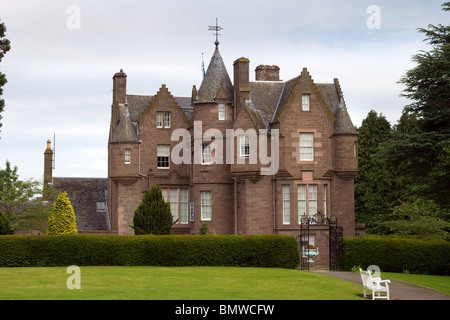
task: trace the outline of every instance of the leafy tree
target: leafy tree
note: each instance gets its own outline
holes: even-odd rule
[[[10,232],[17,229],[25,217],[32,214],[31,208],[33,204],[32,198],[41,193],[39,186],[40,183],[31,179],[26,181],[19,180],[19,176],[17,172],[18,168],[15,165],[12,169],[10,162],[6,160],[6,165],[4,169],[0,169],[0,215],[4,218],[2,218],[4,226],[8,225],[10,229]]]
[[[5,36],[6,28],[4,24],[5,23],[0,23],[0,63],[5,53],[10,50],[10,42],[9,40],[4,38]],[[2,88],[7,82],[5,74],[4,74],[0,72],[0,113],[4,110],[5,103],[3,99],[1,99],[2,93],[3,95],[3,90]],[[0,120],[2,120],[2,118],[1,113],[0,116]],[[2,123],[0,122],[0,128],[2,127]]]
[[[375,232],[379,221],[390,211],[390,206],[391,186],[392,180],[390,172],[385,168],[384,163],[375,157],[379,149],[380,143],[387,140],[390,136],[392,130],[390,124],[382,114],[378,115],[373,109],[363,121],[361,126],[358,130],[358,153],[359,173],[355,181],[355,208],[356,220],[365,223],[368,232]]]
[[[429,25],[427,29],[418,29],[419,32],[425,34],[425,40],[433,47],[429,52],[421,51],[412,58],[418,65],[407,72],[399,81],[405,88],[402,95],[413,101],[404,110],[404,117],[415,124],[406,126],[408,130],[398,130],[391,140],[385,144],[383,154],[389,164],[394,167],[401,167],[403,174],[414,178],[409,189],[410,196],[425,197],[436,202],[439,206],[449,208],[450,204],[450,172],[449,167],[450,131],[450,25]],[[450,1],[442,5],[444,11],[450,11]]]
[[[445,215],[432,200],[416,199],[412,201],[406,201],[395,207],[394,207],[389,220],[383,223],[390,231],[392,233],[399,235],[412,235],[424,239],[441,239],[450,240],[450,223],[441,217]]]
[[[170,208],[170,203],[166,203],[163,198],[161,188],[157,185],[152,185],[151,189],[144,192],[143,200],[134,213],[133,224],[132,228],[134,229],[136,235],[150,234],[157,235],[164,235],[171,234],[171,228],[174,223],[172,214]]]
[[[75,217],[74,211],[66,192],[61,192],[52,207],[52,211],[49,218],[48,223],[48,228],[47,233],[53,235],[76,234],[77,232]]]

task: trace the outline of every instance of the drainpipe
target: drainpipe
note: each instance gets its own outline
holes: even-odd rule
[[[142,141],[140,140],[138,144],[138,175],[147,179],[147,187],[148,191],[150,189],[149,182],[149,176],[141,173],[141,160],[140,145]]]

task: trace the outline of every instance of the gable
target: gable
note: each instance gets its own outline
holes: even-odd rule
[[[306,68],[304,68],[301,75],[286,82],[273,118],[273,121],[280,121],[282,117],[288,116],[284,113],[290,108],[288,106],[296,105],[296,107],[301,108],[301,97],[304,93],[310,95],[311,99],[311,108],[318,106],[326,115],[332,124],[336,119],[332,112],[333,106],[330,104],[328,99],[324,99],[319,89],[312,79]],[[313,103],[313,99],[317,99],[318,103]],[[315,112],[318,110],[312,110],[309,112]]]
[[[177,101],[172,95],[164,84],[163,84],[160,89],[155,96],[154,95],[146,108],[142,112],[137,119],[141,124],[143,121],[147,114],[153,110],[153,108],[161,106],[168,107],[176,110],[180,112],[183,119],[188,129],[193,125],[187,116],[185,111],[181,108]]]

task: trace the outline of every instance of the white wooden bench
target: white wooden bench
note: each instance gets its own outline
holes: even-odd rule
[[[360,271],[364,292],[364,299],[366,296],[366,290],[370,290],[372,293],[372,300],[379,299],[385,299],[389,300],[389,286],[390,280],[381,280],[381,278],[376,277],[372,277],[371,270],[363,271],[360,267]],[[385,296],[380,294],[385,293]]]

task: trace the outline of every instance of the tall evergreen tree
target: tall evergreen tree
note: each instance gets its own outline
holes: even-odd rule
[[[74,211],[66,192],[61,192],[53,205],[51,214],[49,218],[48,225],[47,233],[53,235],[76,234],[77,232],[75,217]]]
[[[152,185],[151,189],[145,191],[142,202],[134,212],[133,223],[132,227],[135,231],[136,235],[150,234],[157,235],[164,235],[171,234],[171,228],[174,223],[170,208],[170,203],[166,203],[162,195],[162,191],[159,185]]]
[[[389,123],[383,115],[371,110],[363,121],[361,126],[358,130],[358,155],[359,173],[355,181],[355,212],[357,222],[365,222],[368,232],[375,232],[381,218],[384,217],[389,210],[390,185],[391,179],[390,172],[385,168],[384,164],[375,157],[378,151],[380,143],[387,140],[390,136],[391,132],[391,127]]]
[[[450,169],[450,118],[450,25],[429,25],[427,29],[418,29],[419,32],[425,34],[425,41],[431,45],[432,49],[428,52],[422,51],[412,57],[417,66],[407,72],[399,81],[405,88],[402,95],[412,100],[411,104],[405,107],[403,117],[405,122],[411,122],[406,127],[399,124],[398,129],[389,142],[385,143],[383,153],[387,163],[396,169],[401,168],[403,174],[415,178],[410,180],[409,192],[411,196],[422,197],[433,200],[442,207],[450,208]],[[444,11],[450,11],[450,1],[442,5]]]

